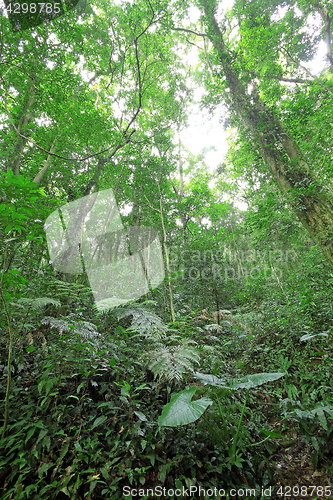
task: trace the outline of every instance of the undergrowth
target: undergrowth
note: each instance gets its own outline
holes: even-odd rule
[[[46,300],[35,303],[35,322],[25,335],[15,333],[8,428],[0,444],[0,480],[3,486],[1,499],[124,499],[124,488],[141,489],[141,498],[149,498],[143,493],[159,485],[169,490],[181,487],[224,488],[227,495],[231,488],[260,488],[277,484],[284,452],[295,441],[303,443],[304,455],[312,467],[326,468],[326,477],[330,476],[333,396],[331,330],[323,335],[302,339],[301,331],[296,335],[281,332],[277,325],[260,312],[224,311],[217,315],[206,311],[194,311],[168,325],[153,311],[154,303],[132,304],[86,322],[79,312],[62,317],[45,316],[39,308],[48,304]],[[157,421],[164,408],[180,390],[196,387],[196,399],[204,395],[212,398],[213,403],[201,418],[185,426],[161,427]],[[226,383],[243,376],[263,372],[285,374],[279,380],[250,391],[244,408],[244,390],[231,391],[203,385],[195,374],[209,374]],[[2,337],[1,374],[1,393],[5,392],[6,370],[6,337]],[[227,425],[227,436],[234,436],[238,428],[237,457],[230,462],[233,437],[225,439],[223,425]],[[175,498],[167,493],[161,498]],[[223,409],[223,420],[218,406]]]

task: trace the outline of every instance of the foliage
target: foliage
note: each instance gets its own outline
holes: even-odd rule
[[[0,464],[1,499],[123,499],[125,487],[142,488],[147,498],[149,488],[225,488],[227,498],[232,488],[255,488],[264,500],[262,489],[287,481],[292,485],[308,484],[309,471],[314,467],[313,484],[332,482],[333,383],[332,374],[332,270],[330,260],[332,217],[332,125],[333,65],[327,40],[332,8],[330,1],[236,0],[228,10],[222,2],[201,0],[197,2],[142,0],[134,2],[96,0],[82,3],[62,17],[21,32],[12,31],[8,18],[3,15],[0,57],[0,137],[0,413],[1,417]],[[124,226],[152,227],[162,240],[166,279],[139,300],[101,313],[95,305],[87,273],[72,275],[57,272],[50,262],[43,225],[48,216],[66,203],[108,188],[113,189]],[[212,143],[196,154],[183,144],[187,127],[192,124],[194,104],[200,104],[203,116],[218,112],[227,132],[229,149],[214,165],[211,160],[215,147]],[[308,69],[319,46],[327,49],[322,70],[313,75]],[[311,222],[324,214],[326,218],[310,233]],[[286,136],[293,152],[286,150]]]

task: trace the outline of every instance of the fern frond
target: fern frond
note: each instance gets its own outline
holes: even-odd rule
[[[145,308],[140,305],[133,305],[130,307],[118,309],[117,308],[116,313],[118,320],[125,317],[131,316],[133,317],[132,322],[132,326],[134,329],[137,325],[141,328],[144,326],[153,325],[162,326],[163,324],[161,318],[151,311]]]
[[[147,333],[146,331],[140,332],[135,335],[132,336],[132,338],[141,337],[147,338],[152,341],[156,343],[158,343],[165,339],[166,335],[164,331],[160,331],[156,329],[153,331],[151,331]]]
[[[164,377],[168,380],[180,381],[186,371],[194,372],[193,363],[199,363],[200,355],[196,348],[188,345],[191,343],[195,342],[190,340],[185,340],[181,343],[174,347],[162,345],[157,346],[153,349],[143,354],[142,357],[148,360],[148,366],[155,376]]]
[[[73,299],[77,299],[78,295],[82,296],[91,293],[91,288],[80,284],[76,284],[75,282],[71,283],[63,281],[57,279],[53,279],[52,281],[48,283],[48,287],[53,288],[53,294],[58,297],[66,296],[68,298]]]
[[[45,317],[41,320],[41,324],[49,324],[51,328],[57,329],[60,333],[64,332],[65,334],[71,330],[75,333],[80,335],[86,339],[94,340],[102,336],[98,333],[95,325],[86,321],[67,321],[63,319],[58,319],[51,317]]]
[[[30,307],[34,310],[36,311],[41,309],[47,305],[52,304],[58,307],[62,306],[59,300],[47,297],[40,297],[33,299],[31,299],[22,297],[17,301],[16,305],[19,307],[26,306]]]
[[[212,324],[206,325],[204,326],[204,330],[211,332],[212,331],[217,331],[219,334],[219,325],[215,323],[216,324]]]
[[[60,334],[62,332],[69,332],[70,328],[69,327],[69,323],[66,321],[62,319],[57,319],[52,317],[46,316],[41,320],[41,324],[46,325],[48,324],[52,330],[54,328],[59,330]]]
[[[165,336],[165,332],[167,331],[167,326],[163,322],[161,318],[153,312],[146,308],[141,304],[132,304],[126,307],[121,307],[115,310],[115,314],[119,320],[126,317],[132,316],[131,325],[128,330],[152,339],[158,341]]]

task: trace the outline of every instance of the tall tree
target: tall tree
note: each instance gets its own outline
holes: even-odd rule
[[[213,46],[213,52],[210,56],[211,60],[211,65],[220,78],[220,95],[229,105],[233,111],[240,128],[248,130],[252,138],[254,147],[258,149],[276,183],[284,194],[297,216],[312,238],[316,242],[333,268],[333,201],[330,191],[320,181],[314,170],[308,163],[295,138],[289,134],[279,117],[261,96],[255,81],[251,95],[247,90],[254,74],[258,76],[255,71],[250,73],[246,65],[246,59],[242,53],[237,51],[237,46],[231,44],[226,41],[224,33],[226,29],[224,25],[219,25],[216,16],[218,5],[214,0],[199,0],[198,4],[202,13],[202,21],[206,28],[206,34]],[[269,25],[271,12],[266,7],[261,14],[258,2],[241,2],[243,6],[251,9],[250,21],[256,26],[261,26],[263,30]],[[268,2],[269,7],[277,7],[277,2]]]

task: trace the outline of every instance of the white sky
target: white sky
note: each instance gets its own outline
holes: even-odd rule
[[[210,166],[210,172],[214,171],[223,158],[227,151],[228,147],[225,133],[222,126],[219,122],[221,111],[216,111],[213,117],[208,117],[208,115],[200,111],[199,106],[195,106],[189,120],[189,126],[186,131],[181,134],[181,141],[193,154],[198,155],[203,148],[212,146],[216,147],[216,151],[212,151],[207,154],[205,158],[206,163]],[[192,46],[190,52],[187,57],[188,61],[194,68],[199,61],[197,48]],[[190,10],[190,16],[191,22],[196,23],[200,16],[199,8],[193,7]],[[229,9],[233,4],[235,0],[223,0],[223,9],[219,8],[218,17],[225,10]],[[198,102],[205,89],[198,89],[195,93],[194,99]]]

